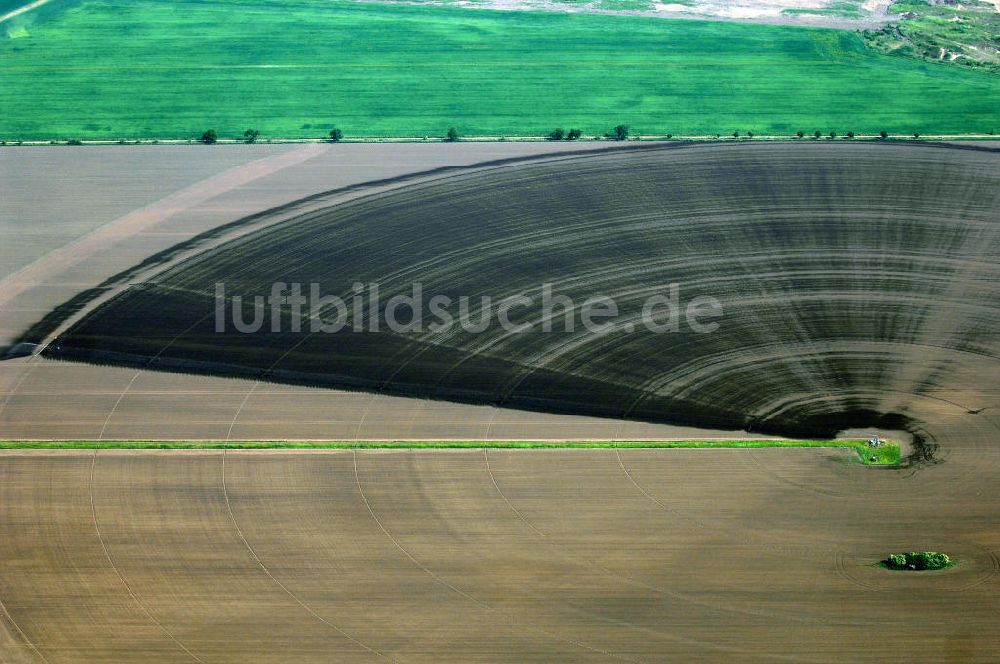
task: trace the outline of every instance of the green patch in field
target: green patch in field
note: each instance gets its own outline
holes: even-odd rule
[[[570,13],[484,11],[442,6],[408,6],[321,0],[215,0],[89,0],[32,27],[31,40],[0,40],[0,138],[11,140],[77,136],[81,138],[196,138],[210,126],[224,139],[239,137],[249,125],[274,138],[323,137],[318,127],[334,124],[350,136],[439,136],[454,125],[463,136],[544,135],[556,126],[579,127],[586,136],[602,135],[621,123],[644,135],[730,135],[734,129],[784,136],[803,128],[850,129],[864,135],[886,130],[895,135],[983,133],[997,129],[1000,76],[873,52],[857,33],[787,26]],[[113,129],[86,130],[88,123]]]
[[[860,3],[854,2],[838,2],[821,8],[813,9],[790,8],[782,10],[782,14],[791,16],[800,15],[809,15],[826,16],[861,19],[867,16],[866,12],[862,10]]]
[[[885,442],[878,447],[874,448],[869,447],[865,441],[860,442],[862,443],[856,445],[855,449],[864,465],[896,465],[900,463],[901,457],[901,452],[900,447],[897,443]]]
[[[912,552],[891,554],[885,559],[876,564],[882,568],[897,571],[931,571],[947,569],[955,566],[957,563],[946,554],[938,552],[924,551],[926,552]]]
[[[648,11],[654,9],[655,3],[651,0],[599,0],[595,5],[598,9],[613,11]],[[685,3],[676,3],[679,4],[687,4]]]

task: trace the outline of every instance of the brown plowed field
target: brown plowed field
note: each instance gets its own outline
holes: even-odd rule
[[[0,151],[0,349],[10,343],[54,306],[169,247],[246,216],[322,192],[432,169],[472,165],[480,162],[582,149],[577,144],[547,143],[433,144],[256,145],[90,146],[83,150],[23,147]]]
[[[34,330],[23,339],[46,344],[44,357],[243,378],[571,414],[825,438],[839,430],[889,419],[912,430],[924,421],[913,396],[946,393],[970,410],[987,407],[996,394],[1000,351],[997,253],[1000,249],[998,152],[914,143],[760,143],[655,146],[547,157],[464,172],[314,209],[209,247],[196,245],[184,259],[167,258],[143,277],[120,279],[112,298],[84,304],[76,321],[52,315],[54,332]],[[285,283],[309,284],[348,301],[357,283],[377,284],[383,303],[416,291],[448,299],[453,323],[462,297],[472,295],[472,319],[496,320],[501,301],[524,298],[511,319],[522,328],[428,324],[415,330],[394,328],[373,308],[349,320],[365,331],[312,332],[310,322],[335,320],[336,308],[275,308],[279,323],[249,332],[216,316],[219,283],[244,320],[251,320],[254,299]],[[718,328],[710,333],[684,325],[667,334],[642,324],[651,296],[664,296],[670,283],[684,303],[712,297],[718,304]],[[546,319],[543,284],[576,304],[608,296],[617,305],[605,333]],[[425,298],[419,318],[435,321]]]
[[[997,200],[996,154],[919,146],[816,146],[684,148],[662,157],[688,159],[663,179],[695,201],[704,190],[678,184],[696,174],[737,168],[754,177],[702,178],[720,192],[735,181],[737,212],[754,196],[772,202],[812,191],[786,225],[762,206],[752,223],[734,225],[720,212],[716,237],[705,219],[681,226],[686,242],[662,243],[665,261],[687,247],[691,267],[705,264],[698,251],[719,251],[734,286],[730,321],[758,321],[728,333],[735,362],[701,366],[660,388],[686,387],[709,408],[732,408],[759,417],[894,414],[917,436],[925,457],[893,469],[851,465],[848,451],[813,449],[703,450],[163,451],[0,451],[0,664],[135,662],[830,662],[996,662],[1000,646],[1000,422],[997,374]],[[735,437],[723,432],[567,414],[561,415],[239,379],[82,364],[34,356],[0,361],[0,438],[602,439]],[[360,180],[409,172],[400,162],[351,171],[326,153],[209,197],[191,184],[142,231],[97,247],[87,262],[62,266],[51,252],[40,257],[46,276],[0,308],[0,334],[17,333],[54,305],[172,245],[256,211]],[[892,573],[872,565],[888,553],[907,550],[944,550],[959,561],[953,569],[925,574]],[[756,242],[764,259],[755,263],[744,252]],[[456,154],[440,154],[438,164],[461,163]],[[796,316],[770,315],[767,307],[790,309]],[[793,168],[795,158],[824,168]],[[658,247],[637,237],[632,247]]]
[[[1000,646],[997,512],[997,454],[957,446],[948,462],[907,474],[843,464],[843,457],[824,450],[462,450],[372,452],[129,452],[71,453],[8,452],[0,456],[0,588],[8,633],[0,643],[0,660],[51,662],[470,662],[637,661],[832,662],[993,661]],[[870,566],[887,551],[912,547],[946,548],[961,560],[955,569],[927,575],[894,573]],[[957,442],[997,432],[987,420],[954,412],[946,428]]]

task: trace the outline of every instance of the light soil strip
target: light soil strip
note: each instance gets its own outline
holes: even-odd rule
[[[893,0],[866,0],[862,6],[866,11],[871,12],[874,17],[880,19],[888,16],[888,11],[892,4]]]
[[[50,0],[36,0],[36,1],[11,11],[0,17],[0,23],[2,23],[35,9],[50,2]]]
[[[18,295],[39,284],[51,282],[55,276],[65,271],[67,267],[85,262],[123,238],[130,237],[147,230],[171,216],[193,208],[219,195],[313,158],[330,149],[328,144],[308,144],[290,152],[263,158],[231,169],[181,190],[148,206],[128,214],[101,227],[71,243],[53,251],[0,281],[0,310],[9,305]]]
[[[104,237],[102,228],[76,242],[54,251],[36,262],[47,264],[37,273],[25,274],[35,268],[35,263],[0,281],[0,310],[17,295],[45,279],[49,279],[81,260],[59,261],[63,256],[84,257],[107,248],[107,242],[116,237],[129,237],[141,232],[169,217],[252,181],[306,161],[330,149],[332,145],[312,143],[294,151],[241,166],[204,181],[112,223],[115,227]],[[491,159],[480,163],[452,165],[397,175],[386,179],[350,184],[344,187],[314,194],[267,211],[251,223],[243,224],[211,240],[182,249],[162,263],[154,264],[140,272],[132,272],[129,277],[88,302],[40,341],[36,353],[41,352],[52,341],[98,307],[128,289],[132,283],[152,280],[158,274],[188,258],[266,227],[287,220],[303,213],[368,195],[384,192],[406,184],[415,184],[450,176],[459,169],[469,173],[497,167]],[[538,155],[554,158],[575,156],[577,152],[570,150],[564,154]],[[152,218],[145,218],[150,208],[167,208]],[[258,171],[252,167],[267,162],[269,169]],[[180,207],[169,202],[181,196]],[[528,158],[523,156],[512,156],[502,160]]]

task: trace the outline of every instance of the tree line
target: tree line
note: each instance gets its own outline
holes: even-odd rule
[[[583,136],[582,130],[577,128],[567,130],[558,127],[542,137],[547,141],[571,141],[580,140]],[[593,136],[593,140],[627,141],[632,135],[628,125],[618,124],[607,133]],[[244,131],[240,140],[247,144],[257,143],[262,135],[259,129],[251,128]],[[208,145],[215,144],[221,139],[215,129],[208,129],[198,138],[199,142]],[[336,144],[346,139],[343,130],[335,127],[329,131],[326,140]],[[463,138],[457,127],[450,127],[441,139],[447,142],[457,142]],[[735,131],[730,134],[732,139],[753,139],[755,135],[754,131],[741,132]],[[888,131],[882,130],[875,136],[879,139],[884,140],[894,137]],[[823,131],[816,130],[808,136],[815,141],[824,137]],[[794,139],[806,139],[807,133],[800,130],[789,136]],[[835,131],[831,131],[824,135],[827,139],[834,140],[842,136]],[[84,143],[78,139],[64,140],[65,145],[78,146]],[[848,131],[842,138],[853,139],[858,135],[853,131]],[[915,132],[905,138],[920,139],[921,133]],[[675,136],[669,133],[661,137],[669,140]],[[15,145],[23,145],[25,141],[10,141]],[[0,146],[5,146],[10,143],[6,140],[1,140]],[[118,144],[125,144],[130,142],[119,138]],[[714,134],[715,139],[722,139],[722,134]],[[53,140],[48,143],[55,145],[61,141]],[[145,141],[135,140],[133,144],[139,144]],[[158,144],[160,140],[152,140],[151,143]],[[499,140],[504,141],[506,137],[501,136]],[[430,137],[424,136],[425,141]]]
[[[547,140],[554,141],[572,141],[581,139],[583,134],[582,129],[572,128],[567,131],[561,127],[557,127],[543,137]],[[605,139],[619,141],[627,141],[631,135],[629,125],[619,124],[606,134],[594,136],[595,140]],[[257,129],[251,128],[244,131],[242,139],[244,143],[252,144],[257,142],[262,133]],[[204,132],[199,140],[205,144],[215,144],[220,139],[215,129],[209,129]],[[456,127],[450,127],[442,138],[448,142],[456,142],[461,140],[462,136]],[[329,131],[327,138],[330,142],[336,143],[344,140],[345,136],[341,129],[335,127]],[[744,135],[735,130],[731,135],[734,139],[746,138],[752,140],[755,136],[754,131],[747,131]],[[810,136],[816,141],[825,135],[819,130],[815,130]],[[887,139],[891,137],[889,131],[881,130],[877,136],[882,139]],[[803,139],[806,137],[806,132],[799,130],[791,138]],[[839,134],[835,131],[831,131],[825,136],[832,140],[838,138]],[[847,131],[844,137],[853,140],[857,134],[853,131]],[[911,135],[915,139],[920,138],[921,133],[915,132]],[[666,134],[665,138],[672,139],[674,134]],[[720,139],[722,134],[715,134],[715,138]],[[71,141],[70,144],[79,144],[79,141]]]

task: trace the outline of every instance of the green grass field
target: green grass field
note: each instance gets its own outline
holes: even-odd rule
[[[556,127],[580,127],[588,137],[623,122],[640,134],[710,135],[752,131],[758,134],[787,134],[802,130],[943,134],[1000,132],[1000,77],[989,73],[873,52],[856,33],[821,29],[612,16],[484,11],[445,7],[396,6],[319,0],[74,0],[64,5],[54,0],[43,17],[0,25],[0,139],[111,138],[194,138],[211,126],[228,138],[255,126],[267,137],[320,137],[336,124],[349,136],[440,136],[452,125],[466,135],[541,135]]]
[[[6,441],[0,441],[0,449],[60,449],[81,450],[104,449],[478,449],[572,449],[675,449],[694,448],[705,449],[752,448],[850,448],[857,452],[859,462],[865,465],[892,465],[900,462],[900,447],[894,443],[888,443],[875,450],[869,449],[865,441],[844,439],[830,440],[730,440],[708,441],[322,441],[318,442],[268,441]],[[874,462],[870,458],[873,453],[878,457]]]

